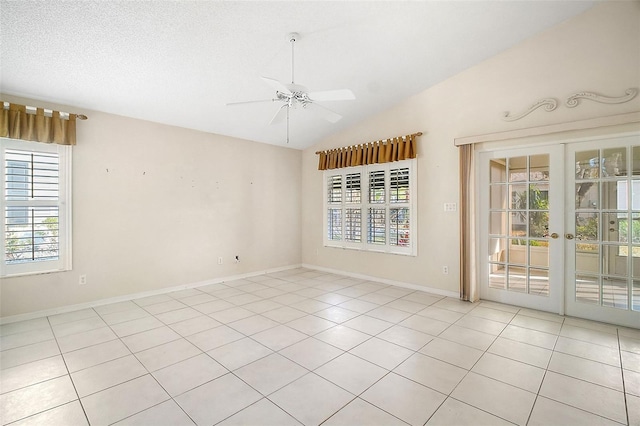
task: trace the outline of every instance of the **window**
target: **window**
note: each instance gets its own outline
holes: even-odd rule
[[[70,170],[71,148],[67,146],[23,141],[1,138],[0,145],[2,184],[2,236],[0,243],[2,258],[0,265],[0,276],[7,276],[68,270],[71,265],[71,235]]]
[[[411,255],[416,255],[417,251],[415,226],[415,191],[413,187],[415,164],[415,159],[390,163],[361,166],[324,171],[325,192],[324,217],[324,246],[337,247]]]

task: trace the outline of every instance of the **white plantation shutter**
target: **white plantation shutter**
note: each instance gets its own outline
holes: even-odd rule
[[[325,171],[325,220],[324,225],[325,233],[324,246],[385,252],[398,254],[417,255],[417,250],[415,238],[416,228],[414,178],[415,160],[405,160],[388,164],[380,164],[360,166]]]
[[[68,269],[70,265],[70,230],[68,225],[70,217],[69,185],[69,147],[4,139],[0,141],[2,149],[2,202],[3,222],[1,243],[2,257],[0,272],[1,276],[55,271]]]

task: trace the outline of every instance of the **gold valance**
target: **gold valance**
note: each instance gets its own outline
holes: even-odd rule
[[[419,132],[410,135],[372,142],[363,144],[316,152],[319,156],[318,170],[323,170],[340,168],[371,164],[384,163],[415,158],[417,153],[416,138],[423,134]]]
[[[6,106],[4,102],[0,101],[2,108],[0,111],[0,137],[6,137],[16,139],[48,143],[54,143],[64,145],[76,145],[76,118],[82,119],[86,119],[86,116],[79,116],[75,114],[67,114],[56,111],[51,111],[51,116],[45,114],[44,108],[37,108],[32,112],[24,105],[10,103]]]

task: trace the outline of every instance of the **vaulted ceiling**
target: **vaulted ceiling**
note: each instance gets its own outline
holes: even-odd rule
[[[302,149],[387,108],[594,6],[595,1],[403,1],[339,2],[313,1],[12,1],[0,0],[0,92],[72,106],[111,113],[272,144]],[[275,92],[260,76],[291,83],[291,46],[286,36],[292,31],[301,34],[295,45],[295,82],[313,91],[348,88],[355,94],[356,100],[320,102],[344,117],[334,125],[308,109],[292,108],[290,119],[290,142],[286,144],[286,122],[269,124],[281,104],[274,102],[227,106],[230,102],[274,98]]]

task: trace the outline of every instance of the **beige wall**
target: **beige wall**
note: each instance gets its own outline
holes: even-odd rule
[[[517,129],[618,114],[640,110],[640,97],[621,105],[607,105],[586,101],[572,110],[561,103],[577,91],[591,91],[610,96],[622,96],[627,88],[640,88],[640,2],[608,2],[516,46],[399,104],[394,108],[343,132],[335,135],[304,151],[303,159],[302,254],[303,263],[378,277],[449,291],[459,292],[459,218],[457,213],[443,212],[443,202],[459,202],[458,153],[453,144],[455,138]],[[361,252],[322,247],[322,172],[317,171],[317,150],[343,146],[417,132],[425,132],[418,140],[418,257],[410,257]],[[554,112],[546,112],[541,109],[518,121],[509,123],[502,120],[503,112],[520,113],[539,100],[553,96],[562,104]],[[442,275],[442,265],[449,266],[449,275]]]
[[[74,112],[85,112],[90,120],[78,123],[78,145],[73,148],[73,271],[3,279],[0,285],[1,307],[0,316],[4,317],[171,287],[300,263],[300,231],[301,151],[289,149],[96,112],[70,110]],[[2,96],[2,100],[17,101],[51,107],[48,104]],[[78,276],[87,274],[87,285],[78,286]],[[232,262],[235,255],[241,256],[239,265]],[[217,257],[223,257],[223,265],[217,265]]]

